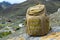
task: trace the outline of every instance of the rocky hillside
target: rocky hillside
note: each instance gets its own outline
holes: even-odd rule
[[[0,2],[0,15],[2,15],[2,13],[1,12],[12,5],[13,4],[11,4],[8,2],[2,1],[4,2]],[[3,13],[3,15],[4,15],[4,14]]]
[[[28,0],[24,2],[19,4],[14,4],[10,7],[2,11],[0,14],[2,14],[2,16],[13,17],[20,16],[25,16],[27,8],[29,8],[31,6],[35,5],[39,3],[47,5],[46,6],[46,8],[48,13],[46,14],[51,14],[55,12],[56,10],[57,12],[57,10],[60,6],[60,1],[58,0],[54,0],[56,1],[52,0],[48,1],[44,0]],[[8,15],[9,15],[10,16],[8,16]]]
[[[41,4],[45,4],[46,5],[47,12],[49,12],[47,14],[51,14],[49,16],[50,17],[50,26],[53,27],[53,30],[52,30],[53,32],[57,32],[58,31],[60,32],[60,19],[59,19],[60,18],[60,9],[57,9],[60,8],[60,1],[59,0],[38,0],[37,2],[36,0],[28,0],[24,2],[19,4],[14,4],[11,6],[5,9],[3,9],[3,7],[2,6],[0,6],[1,11],[0,11],[0,27],[2,29],[2,31],[6,31],[7,30],[11,32],[12,30],[11,29],[13,29],[13,31],[16,31],[13,34],[10,34],[10,35],[6,36],[7,34],[9,34],[9,33],[3,33],[4,34],[0,33],[0,37],[3,37],[2,39],[0,39],[0,40],[25,40],[25,39],[28,40],[29,39],[29,40],[40,40],[40,37],[31,37],[25,33],[25,28],[23,27],[21,28],[19,26],[19,24],[24,22],[24,20],[21,20],[25,18],[26,12],[28,7],[29,8],[30,6],[33,6],[36,5],[36,4],[41,3]],[[56,27],[58,27],[57,29]],[[17,30],[19,30],[17,31]],[[58,11],[57,11],[58,10]],[[57,11],[57,12],[56,11]],[[6,29],[5,29],[6,28]],[[0,30],[1,31],[1,30]],[[2,34],[2,35],[1,35]],[[4,36],[4,37],[3,36]]]
[[[0,40],[53,40],[51,39],[55,40],[59,40],[60,38],[60,18],[59,20],[60,16],[60,9],[59,7],[58,11],[50,15],[49,14],[50,20],[50,25],[52,28],[52,29],[48,34],[48,35],[43,36],[39,37],[38,35],[38,37],[34,37],[30,36],[27,34],[26,33],[25,28],[27,27],[21,27],[21,29],[17,31],[12,34],[11,34],[6,37],[4,37],[1,39]]]
[[[58,11],[50,15],[50,25],[53,26],[60,26],[60,8],[57,10]]]
[[[4,9],[7,9],[5,8],[12,6],[10,5],[13,5],[8,2],[2,1],[4,2],[0,2],[0,6]]]

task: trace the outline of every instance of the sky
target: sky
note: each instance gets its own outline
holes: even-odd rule
[[[0,0],[0,2],[5,1],[10,2],[12,4],[16,3],[20,3],[25,1],[27,0]]]

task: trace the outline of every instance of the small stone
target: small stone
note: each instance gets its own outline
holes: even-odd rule
[[[23,23],[22,23],[18,25],[20,26],[18,27],[24,27]]]
[[[6,39],[9,40],[14,40],[14,38],[10,38],[12,39]]]
[[[24,37],[20,37],[19,40],[25,40],[25,38]]]

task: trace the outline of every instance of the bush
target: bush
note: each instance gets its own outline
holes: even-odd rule
[[[10,34],[11,34],[11,31],[7,32],[4,32],[0,33],[0,38],[1,38]]]

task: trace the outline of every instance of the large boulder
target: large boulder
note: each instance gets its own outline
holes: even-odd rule
[[[46,14],[46,10],[45,5],[39,4],[38,5],[28,8],[26,15],[27,24],[25,25],[27,26],[26,29],[27,34],[34,36],[40,35],[44,35],[48,33],[50,30],[49,22],[49,18]]]

